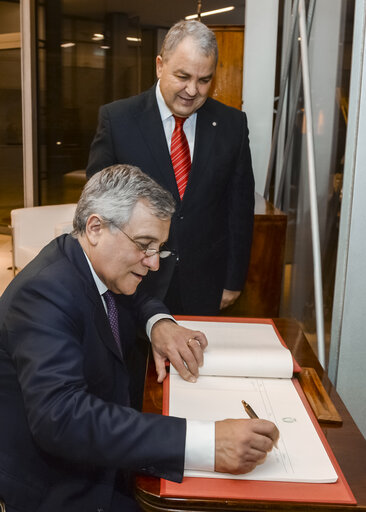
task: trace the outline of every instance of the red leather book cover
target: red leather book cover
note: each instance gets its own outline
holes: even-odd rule
[[[236,480],[212,478],[200,478],[184,477],[181,484],[161,479],[160,495],[168,497],[191,498],[235,499],[265,501],[275,501],[323,503],[357,504],[352,493],[332,451],[296,378],[293,381],[296,389],[316,430],[333,465],[338,477],[337,481],[333,483],[274,482],[250,480]],[[273,325],[282,344],[286,346],[279,334],[271,319],[254,319],[199,317],[178,317],[177,319],[185,320],[265,323]],[[169,415],[169,375],[165,380],[163,386],[163,414]],[[301,371],[299,366],[294,360],[294,372]]]

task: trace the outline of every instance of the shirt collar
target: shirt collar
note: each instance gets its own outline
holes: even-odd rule
[[[156,97],[158,106],[160,113],[161,118],[163,122],[171,116],[173,115],[172,113],[166,104],[160,89],[160,80],[159,78],[156,88]]]
[[[163,124],[167,119],[172,118],[173,118],[173,114],[172,113],[166,104],[166,103],[161,92],[160,85],[160,79],[159,79],[156,86],[156,90],[155,88],[157,102],[160,114]],[[195,122],[197,115],[197,111],[192,114],[187,118],[185,126],[195,126]]]
[[[103,283],[96,273],[85,251],[83,251],[92,274],[92,276],[97,287],[99,294],[102,295],[108,290],[107,286]]]

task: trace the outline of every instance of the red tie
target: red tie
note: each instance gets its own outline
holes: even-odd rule
[[[189,172],[191,167],[190,151],[187,139],[183,129],[183,124],[187,118],[183,118],[174,116],[175,122],[175,127],[172,135],[171,146],[171,159],[174,170],[179,193],[181,199],[183,198],[184,192],[187,184]]]

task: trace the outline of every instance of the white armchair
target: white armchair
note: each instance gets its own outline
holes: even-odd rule
[[[23,208],[15,209],[11,211],[12,246],[13,271],[15,275],[16,269],[21,269],[31,261],[47,243],[60,234],[71,232],[72,228],[72,223],[76,207],[76,203],[69,204],[51,205]]]

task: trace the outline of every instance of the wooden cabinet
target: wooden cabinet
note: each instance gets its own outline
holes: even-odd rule
[[[247,279],[243,292],[235,304],[222,311],[223,316],[268,317],[275,317],[279,316],[286,237],[287,216],[256,193],[254,228],[250,262]]]

